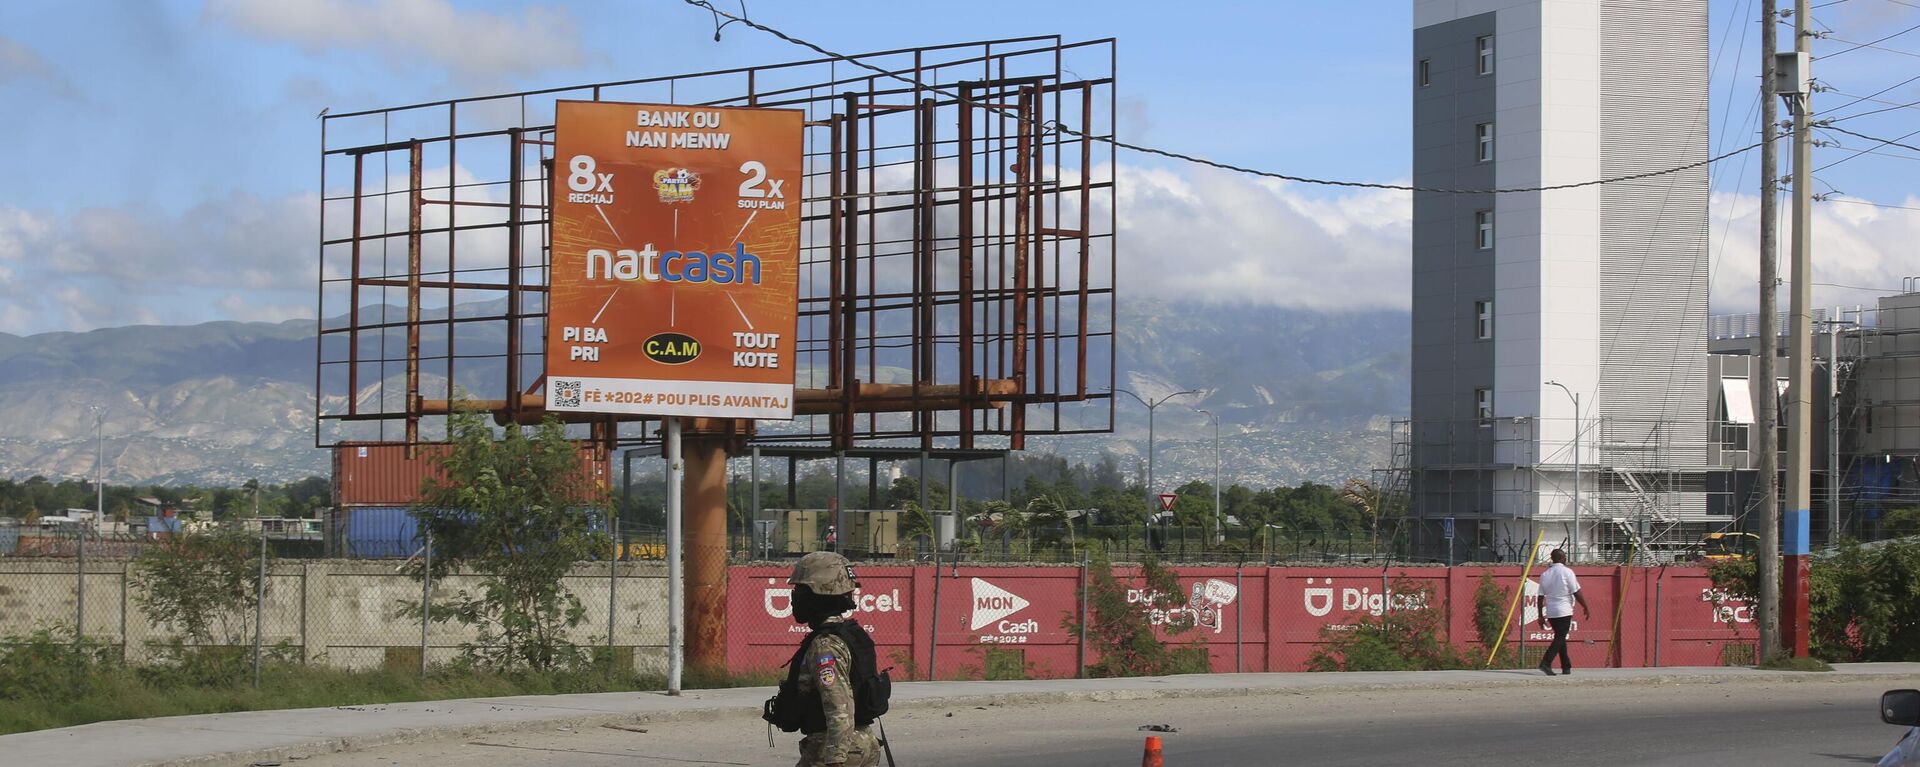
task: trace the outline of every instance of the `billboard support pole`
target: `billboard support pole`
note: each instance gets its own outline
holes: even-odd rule
[[[683,436],[684,488],[682,494],[682,542],[684,583],[686,664],[697,669],[717,672],[725,668],[727,640],[726,626],[727,504],[727,465],[729,452],[726,436],[698,432],[689,446]]]
[[[833,538],[830,549],[837,553],[844,553],[843,540],[844,536],[843,519],[844,500],[846,491],[845,474],[845,451],[837,451],[835,458],[835,489],[831,512]]]
[[[933,548],[933,601],[929,635],[929,644],[925,677],[926,681],[936,680],[936,668],[940,623],[941,576],[940,574],[941,560],[936,523],[935,528],[935,544]]]
[[[683,465],[681,438],[681,423],[679,418],[666,418],[666,444],[668,467],[666,487],[667,500],[666,519],[666,552],[668,575],[667,592],[668,623],[667,660],[667,693],[676,696],[680,694],[684,659],[684,606],[682,600],[683,583],[681,525]]]

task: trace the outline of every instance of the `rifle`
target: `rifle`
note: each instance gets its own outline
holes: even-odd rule
[[[887,758],[889,767],[897,767],[890,745],[890,742],[885,733],[884,724],[881,719],[876,719],[874,723],[878,726],[880,733],[879,741]]]

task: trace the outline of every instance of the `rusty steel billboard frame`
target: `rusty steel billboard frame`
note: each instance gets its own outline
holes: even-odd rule
[[[916,447],[921,450],[1023,449],[1028,436],[1111,432],[1115,367],[1115,40],[1064,42],[1058,35],[973,42],[427,103],[322,116],[319,335],[316,347],[316,444],[438,441],[445,416],[461,406],[488,411],[501,423],[533,423],[545,415],[543,357],[553,101],[569,99],[803,109],[806,114],[796,419],[755,430],[752,423],[690,420],[688,433],[724,437],[732,444],[811,446],[841,451],[863,446]],[[606,449],[657,443],[662,431],[658,417],[566,414],[578,436]]]

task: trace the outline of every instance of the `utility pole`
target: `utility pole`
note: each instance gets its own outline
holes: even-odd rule
[[[1811,134],[1810,39],[1810,0],[1795,0],[1795,52],[1784,62],[1792,65],[1775,89],[1789,102],[1793,120],[1793,180],[1790,320],[1790,381],[1789,385],[1787,501],[1784,532],[1785,595],[1781,652],[1800,658],[1808,655],[1807,625],[1809,612],[1807,587],[1810,552],[1812,372],[1811,303]],[[1776,72],[1786,68],[1776,63]]]
[[[1760,203],[1759,340],[1757,380],[1758,404],[1750,451],[1756,458],[1759,511],[1759,550],[1756,564],[1759,584],[1759,655],[1764,660],[1774,656],[1778,646],[1779,618],[1779,537],[1777,424],[1778,410],[1776,382],[1777,342],[1777,200],[1779,183],[1776,142],[1778,115],[1775,93],[1778,12],[1776,0],[1761,0],[1762,51],[1763,63],[1761,114],[1761,175],[1763,180]]]

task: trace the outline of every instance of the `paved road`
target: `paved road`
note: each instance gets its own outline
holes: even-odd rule
[[[1576,677],[1570,684],[1500,688],[1349,692],[1306,691],[1224,698],[1069,703],[1056,705],[925,708],[898,712],[886,721],[901,765],[1029,764],[1050,767],[1103,767],[1138,763],[1144,724],[1168,724],[1180,731],[1163,735],[1167,765],[1480,765],[1485,764],[1600,765],[1870,765],[1898,739],[1899,729],[1878,723],[1875,705],[1887,682],[1730,680],[1654,686],[1581,684]],[[304,759],[302,767],[382,767],[439,763],[473,767],[593,767],[707,764],[791,765],[793,736],[778,735],[769,749],[763,725],[742,715],[717,720],[644,725],[645,732],[607,728],[486,736],[465,741],[400,746]]]

